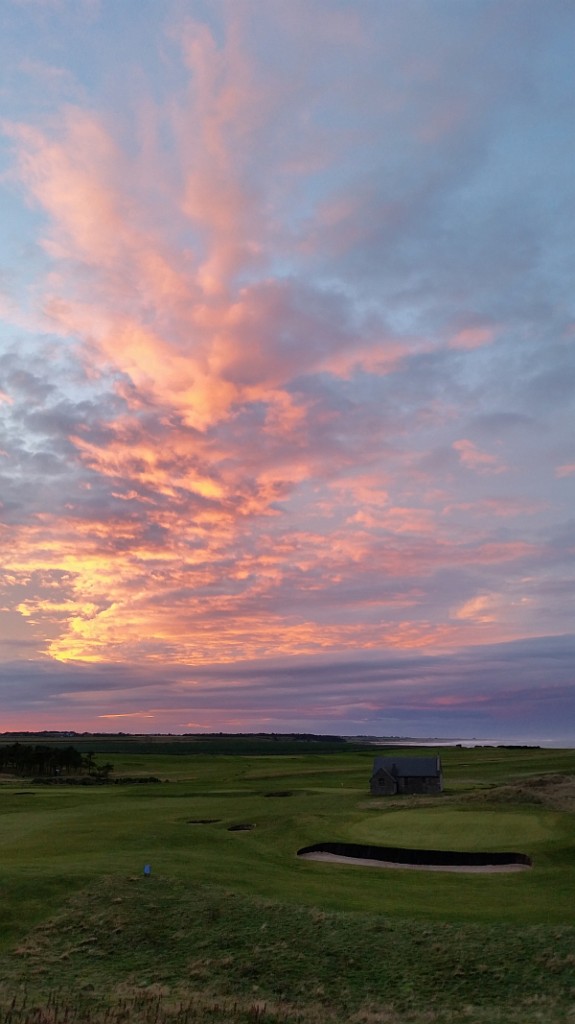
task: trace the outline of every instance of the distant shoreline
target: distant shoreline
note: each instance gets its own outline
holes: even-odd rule
[[[448,738],[442,737],[429,737],[320,734],[297,732],[243,732],[227,733],[221,732],[169,733],[87,732],[68,730],[43,730],[39,731],[10,731],[0,732],[0,742],[68,741],[98,739],[104,740],[123,739],[127,741],[188,743],[195,741],[234,739],[273,741],[277,740],[316,743],[362,744],[366,746],[399,748],[404,747],[459,747],[471,749],[485,747],[517,749],[575,749],[575,737],[552,739],[544,739],[461,737]]]

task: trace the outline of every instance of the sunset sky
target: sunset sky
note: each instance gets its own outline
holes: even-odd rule
[[[67,729],[134,732],[261,731],[497,738],[575,742],[574,624],[575,476],[575,4],[562,0],[0,0],[0,729]]]

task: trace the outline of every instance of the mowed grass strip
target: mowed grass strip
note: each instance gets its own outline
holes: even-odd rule
[[[568,927],[455,924],[392,919],[376,913],[336,913],[266,901],[214,887],[167,879],[113,876],[76,894],[54,919],[35,929],[17,949],[0,957],[2,1011],[8,1024],[34,1020],[32,1009],[59,1006],[60,1019],[88,1020],[169,1020],[177,1008],[188,1007],[188,1019],[276,1021],[407,1024],[454,1024],[463,1020],[473,1024],[560,1024],[571,1020],[575,997],[575,928]]]

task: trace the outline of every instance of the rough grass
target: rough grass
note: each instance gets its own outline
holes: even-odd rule
[[[349,1024],[438,1024],[458,1021],[554,1024],[569,1020],[575,1004],[575,928],[456,925],[392,920],[377,914],[339,914],[263,901],[210,887],[186,885],[172,880],[110,877],[76,895],[57,916],[31,932],[25,942],[0,960],[3,980],[1,1004],[6,1024],[114,1021],[253,1021]]]
[[[571,813],[575,811],[575,777],[561,774],[550,774],[526,779],[512,784],[496,786],[471,794],[467,799],[470,804],[482,804],[497,805],[501,804],[514,807],[521,804],[537,805],[558,811]]]

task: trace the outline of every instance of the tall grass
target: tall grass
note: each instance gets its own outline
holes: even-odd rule
[[[156,1021],[160,1024],[176,1019],[279,1022],[297,1020],[305,1024],[389,1021],[450,1022],[504,1021],[508,1024],[568,1020],[574,1002],[575,928],[568,927],[449,924],[393,920],[379,914],[330,913],[242,896],[216,888],[158,879],[109,877],[75,895],[56,917],[34,930],[23,943],[0,960],[4,984],[1,997],[6,1024],[81,1022]]]

